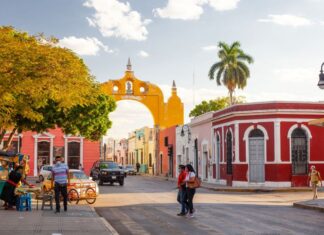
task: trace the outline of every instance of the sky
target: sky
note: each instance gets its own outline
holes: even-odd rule
[[[245,96],[248,102],[280,100],[301,101],[324,101],[324,91],[317,87],[320,66],[324,59],[324,0],[130,0],[126,1],[122,0],[0,0],[0,25],[11,25],[20,30],[34,34],[42,32],[48,36],[52,35],[59,39],[61,47],[68,47],[82,57],[94,76],[100,82],[123,77],[128,57],[131,59],[135,76],[141,80],[149,81],[160,86],[164,93],[165,101],[170,96],[172,81],[175,80],[178,88],[178,93],[185,106],[185,122],[189,121],[188,113],[198,102],[227,95],[225,87],[216,85],[215,81],[210,81],[207,76],[210,66],[217,61],[217,46],[220,41],[228,43],[240,41],[242,49],[256,60],[250,67],[251,76],[245,89],[236,91],[236,95]],[[153,126],[153,118],[145,105],[132,101],[120,101],[115,112],[110,115],[114,125],[108,135],[119,138],[126,137],[131,130],[145,126]]]

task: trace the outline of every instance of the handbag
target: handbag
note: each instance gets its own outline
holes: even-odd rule
[[[195,178],[193,182],[191,184],[190,182],[189,188],[197,188],[201,187],[201,178],[200,178],[196,176],[195,177]]]

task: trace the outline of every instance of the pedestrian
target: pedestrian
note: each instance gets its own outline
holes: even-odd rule
[[[314,165],[312,166],[311,167],[311,172],[309,174],[308,179],[308,183],[310,180],[313,190],[313,200],[318,198],[317,191],[317,189],[319,185],[320,184],[322,188],[322,181],[319,171],[316,170]]]
[[[180,216],[184,216],[187,214],[188,210],[186,192],[186,183],[185,181],[186,177],[185,166],[183,165],[179,165],[179,169],[178,184],[178,190],[177,201],[180,203],[181,207],[181,212],[176,215]]]
[[[5,210],[14,210],[13,206],[16,206],[17,197],[15,194],[15,190],[18,185],[20,181],[30,187],[32,187],[33,186],[23,179],[23,168],[22,166],[18,166],[14,169],[16,170],[11,171],[7,180],[3,188],[2,192],[0,196],[0,199],[4,201],[5,203],[4,208],[5,206]]]
[[[136,165],[137,173],[139,173],[140,165],[141,164],[137,162]]]
[[[64,163],[62,163],[62,159],[60,155],[55,157],[56,163],[52,169],[52,189],[54,185],[55,196],[56,208],[55,214],[60,212],[60,193],[63,197],[64,211],[67,211],[67,185],[70,184],[70,179],[68,171],[68,166]]]
[[[195,216],[193,215],[195,211],[193,207],[193,200],[196,190],[195,185],[195,181],[196,175],[194,170],[191,164],[187,164],[185,168],[186,176],[185,180],[186,184],[186,193],[188,206],[189,212],[188,216],[191,218]]]

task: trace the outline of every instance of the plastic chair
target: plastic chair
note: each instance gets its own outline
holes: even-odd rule
[[[32,194],[28,193],[27,194],[19,196],[17,199],[17,211],[24,211],[22,210],[30,211],[32,210],[31,205],[32,205],[31,200],[31,195]]]

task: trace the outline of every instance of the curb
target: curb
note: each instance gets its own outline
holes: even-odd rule
[[[221,192],[240,192],[259,193],[272,193],[279,192],[283,193],[288,192],[309,192],[313,190],[310,188],[245,188],[227,187],[207,186],[202,183],[201,188],[207,189],[212,191]],[[142,176],[154,178],[161,180],[177,182],[175,178],[169,178],[161,176],[155,176],[144,174]]]
[[[97,212],[94,208],[90,206],[91,210],[98,215],[100,219],[105,226],[108,231],[113,235],[119,235],[119,234],[108,221]]]
[[[313,210],[318,211],[323,213],[324,212],[324,208],[323,207],[319,207],[315,206],[307,205],[299,203],[293,203],[293,207],[304,209]]]

